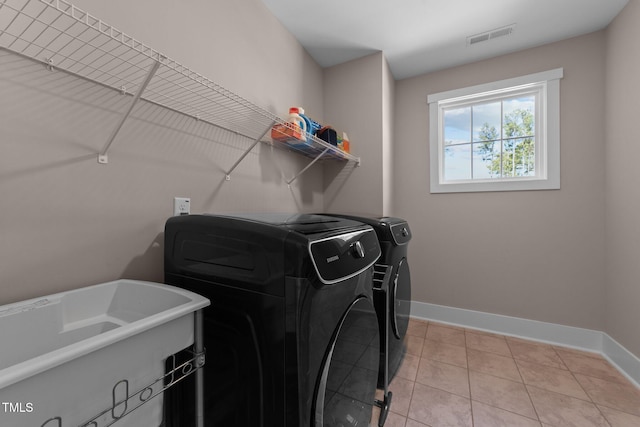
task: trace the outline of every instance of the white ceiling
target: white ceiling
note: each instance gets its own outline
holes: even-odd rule
[[[322,67],[329,67],[379,51],[384,52],[394,77],[400,79],[496,56],[604,29],[629,1],[626,0],[262,0],[265,4]],[[467,37],[502,27],[516,23],[515,29],[511,35],[470,46],[467,45]]]

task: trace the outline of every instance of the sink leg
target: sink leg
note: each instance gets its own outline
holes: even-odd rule
[[[195,423],[196,427],[204,427],[204,371],[205,367],[203,366],[195,372],[195,414],[196,418]],[[194,343],[194,349],[196,354],[202,354],[204,358],[203,333],[203,319],[202,310],[197,310],[195,314]]]

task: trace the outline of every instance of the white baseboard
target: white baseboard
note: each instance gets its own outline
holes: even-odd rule
[[[604,332],[501,315],[413,301],[411,305],[411,317],[473,329],[511,336],[592,352],[599,353],[608,360],[626,377],[638,387],[640,387],[640,359],[630,352]]]

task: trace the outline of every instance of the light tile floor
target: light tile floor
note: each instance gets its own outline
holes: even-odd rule
[[[406,337],[407,353],[401,367],[389,387],[393,394],[391,409],[384,427],[640,427],[640,391],[602,357],[596,354],[467,329],[411,319]]]

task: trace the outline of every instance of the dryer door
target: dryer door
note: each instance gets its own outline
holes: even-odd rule
[[[402,340],[406,333],[409,321],[411,305],[411,287],[410,272],[407,259],[403,258],[398,265],[395,276],[391,284],[390,301],[390,314],[391,326],[394,334],[397,339]]]
[[[365,297],[359,297],[351,305],[342,318],[332,337],[329,347],[326,351],[315,392],[312,427],[340,426],[368,426],[371,419],[374,404],[379,364],[379,336],[377,319],[372,301]]]

